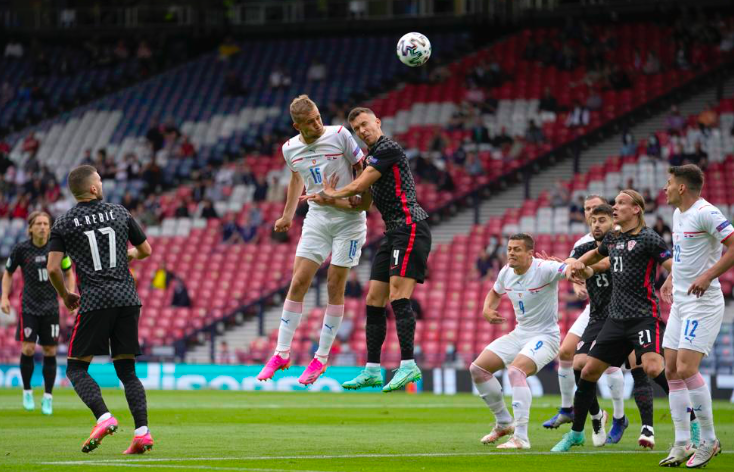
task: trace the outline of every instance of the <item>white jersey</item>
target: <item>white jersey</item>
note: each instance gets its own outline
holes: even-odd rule
[[[720,210],[701,197],[686,211],[675,210],[673,220],[673,283],[676,301],[696,300],[695,295],[687,295],[688,289],[695,279],[715,264],[722,256],[722,243],[734,234],[734,228]],[[714,279],[706,293],[720,291],[720,284],[718,279]]]
[[[300,135],[294,136],[283,145],[282,152],[287,165],[293,172],[298,172],[304,181],[307,195],[318,194],[323,188],[323,181],[335,174],[338,176],[337,190],[354,181],[352,165],[359,163],[364,157],[362,151],[348,130],[341,126],[325,126],[324,134],[312,143],[307,145],[300,139]],[[309,201],[310,209],[317,209],[325,211],[340,211],[333,207],[320,205]],[[355,214],[364,215],[363,211]]]
[[[517,275],[513,269],[508,266],[502,268],[493,287],[495,292],[501,295],[506,293],[512,302],[517,322],[517,329],[531,333],[559,333],[558,318],[558,282],[564,275],[567,264],[559,262],[533,258],[531,266],[525,274]]]
[[[593,237],[591,233],[588,233],[575,242],[573,248],[571,252],[571,256],[572,256],[574,251],[573,250],[579,246],[595,240]]]

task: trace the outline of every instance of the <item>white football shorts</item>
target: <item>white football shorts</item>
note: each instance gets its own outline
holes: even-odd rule
[[[663,348],[676,350],[685,349],[701,352],[708,357],[720,330],[724,315],[725,307],[725,302],[723,294],[719,288],[711,293],[707,292],[699,299],[686,297],[686,301],[679,303],[674,300],[667,324],[663,340]]]
[[[361,255],[362,247],[365,242],[367,232],[365,212],[350,213],[332,209],[319,209],[312,205],[304,221],[301,238],[297,247],[296,256],[305,258],[313,261],[320,265],[332,254],[331,265],[350,268],[358,265]]]
[[[519,353],[531,359],[535,362],[537,368],[536,372],[555,359],[560,349],[560,333],[554,333],[534,334],[522,331],[516,329],[509,333],[493,341],[485,348],[500,357],[506,366],[510,366]]]

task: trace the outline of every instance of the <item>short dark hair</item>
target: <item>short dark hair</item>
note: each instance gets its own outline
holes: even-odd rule
[[[699,167],[694,164],[687,164],[679,166],[671,166],[669,169],[669,173],[687,186],[688,190],[694,193],[700,193],[704,184],[704,173]]]
[[[373,116],[377,116],[376,115],[371,109],[364,107],[357,107],[353,109],[349,113],[347,121],[350,123],[358,116],[363,113],[365,113],[369,114]]]
[[[84,194],[89,191],[88,182],[90,177],[97,172],[96,168],[90,165],[84,165],[77,167],[71,171],[68,177],[68,187],[74,196],[79,196]]]
[[[613,215],[613,209],[609,204],[605,203],[603,204],[598,206],[593,209],[590,216],[606,215],[610,217],[614,216]]]
[[[533,250],[535,245],[534,240],[532,236],[526,233],[518,233],[510,236],[508,241],[515,240],[523,241],[523,242],[528,250]]]

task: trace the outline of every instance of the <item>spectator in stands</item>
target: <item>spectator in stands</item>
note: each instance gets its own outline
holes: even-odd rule
[[[318,82],[325,80],[327,75],[327,70],[325,64],[318,59],[314,59],[308,69],[307,74],[307,78],[309,81]]]
[[[27,159],[33,159],[36,155],[40,146],[40,141],[36,138],[35,133],[31,131],[28,135],[24,140],[22,145],[21,150]]]
[[[439,84],[444,82],[450,78],[452,74],[449,68],[440,60],[436,60],[432,65],[433,68],[429,74],[429,83],[434,84]]]
[[[0,192],[0,218],[4,218],[8,216],[10,211],[10,205],[3,192]],[[2,175],[0,175],[0,182],[2,178]]]
[[[540,144],[545,142],[545,136],[542,129],[535,120],[530,119],[528,123],[528,128],[526,132],[525,139],[529,144]]]
[[[13,205],[10,214],[11,218],[26,219],[29,214],[30,200],[28,194],[23,194],[18,197],[16,201]]]
[[[468,152],[467,157],[464,167],[468,175],[473,176],[479,176],[485,174],[485,170],[482,164],[482,162],[478,157],[475,152]]]
[[[136,52],[136,57],[140,65],[141,69],[141,74],[145,76],[151,73],[155,68],[155,63],[153,60],[153,53],[147,41],[143,40],[138,44]]]
[[[189,207],[190,199],[186,198],[180,200],[179,204],[174,213],[174,216],[178,218],[189,218],[190,216]]]
[[[656,133],[651,133],[647,140],[646,151],[646,155],[653,158],[660,159],[662,156],[662,147],[659,139]]]
[[[269,185],[268,183],[263,175],[259,175],[255,178],[254,185],[255,189],[253,195],[253,201],[257,202],[261,202],[266,200]]]
[[[10,39],[6,45],[4,53],[4,58],[15,59],[21,59],[24,55],[24,48],[22,44],[16,39]]]
[[[554,207],[565,207],[569,205],[570,200],[570,196],[569,191],[566,186],[561,180],[557,180],[553,189],[551,192],[550,199],[551,205]]]
[[[585,223],[584,204],[584,198],[582,195],[578,200],[571,205],[569,211],[569,218],[571,223]]]
[[[216,361],[217,364],[223,364],[227,365],[232,363],[232,355],[229,349],[227,341],[221,341],[217,354]]]
[[[482,280],[486,279],[490,272],[493,267],[493,262],[491,258],[491,254],[486,250],[481,253],[475,264],[476,268],[477,278]]]
[[[665,222],[662,217],[658,216],[652,229],[667,242],[666,243],[670,245],[672,242],[672,232],[669,226]]]
[[[566,120],[566,127],[577,127],[588,126],[590,118],[590,113],[588,109],[577,100],[575,100],[572,110],[569,113]]]
[[[543,96],[540,100],[539,105],[540,115],[542,122],[555,122],[558,109],[558,105],[557,101],[553,96],[551,92],[550,87],[545,87]]]
[[[656,212],[657,206],[657,202],[651,193],[649,189],[644,189],[642,195],[644,199],[645,203],[645,210],[652,213]]]
[[[154,119],[151,124],[146,134],[146,138],[152,146],[155,154],[162,149],[164,144],[164,137],[162,131],[162,127],[156,119]]]
[[[708,130],[712,129],[718,126],[718,114],[713,104],[709,103],[707,107],[698,115],[697,121],[701,129],[704,133]]]
[[[688,58],[688,52],[685,46],[681,43],[679,47],[677,48],[675,57],[675,61],[676,67],[680,70],[689,70],[691,67]]]
[[[185,283],[183,279],[175,274],[172,274],[170,283],[173,285],[173,293],[172,297],[171,306],[176,307],[190,307],[193,305],[187,288]]]
[[[692,153],[687,153],[683,155],[683,162],[687,164],[688,163],[695,164],[702,169],[705,170],[707,166],[708,162],[708,154],[703,148],[703,144],[701,140],[697,140],[694,146],[694,149]]]
[[[649,50],[647,56],[646,60],[642,68],[642,72],[646,75],[652,75],[657,74],[661,72],[661,66],[659,58],[653,50]]]
[[[677,105],[672,105],[670,112],[666,119],[667,129],[670,134],[680,134],[684,128],[686,122],[685,118],[681,115],[679,109]]]
[[[237,244],[246,242],[243,237],[243,228],[236,222],[234,213],[227,213],[224,218],[224,223],[222,227],[223,244]]]
[[[288,73],[285,69],[281,67],[276,67],[271,73],[269,77],[269,83],[271,88],[275,89],[286,88],[290,87],[292,83],[292,79]]]
[[[490,138],[489,131],[485,125],[483,118],[481,116],[477,116],[474,120],[471,130],[472,141],[477,144],[486,144],[490,142]],[[442,153],[443,155],[443,148]]]
[[[578,58],[576,53],[571,46],[566,42],[557,52],[555,62],[557,68],[561,70],[570,71],[576,68],[578,62]]]
[[[241,49],[239,45],[235,42],[233,37],[227,36],[224,40],[222,44],[218,47],[219,59],[221,61],[227,61],[235,55],[240,53]]]
[[[193,144],[189,139],[188,135],[182,135],[179,146],[178,151],[178,157],[182,158],[196,157],[196,150]]]
[[[721,41],[719,45],[719,50],[724,53],[734,50],[734,26],[728,28],[724,25],[722,25],[721,32]]]
[[[601,109],[603,104],[603,100],[600,92],[598,88],[599,87],[595,87],[590,90],[589,94],[585,103],[586,107],[591,111],[595,111]]]
[[[171,274],[167,269],[165,261],[163,261],[156,270],[151,281],[151,287],[155,289],[161,290],[165,290],[167,289]]]
[[[345,297],[350,298],[361,299],[363,295],[363,287],[356,270],[351,270],[349,278],[345,287]]]
[[[119,61],[124,61],[128,59],[130,55],[130,52],[128,48],[123,39],[119,39],[113,51],[115,58]]]
[[[633,49],[632,65],[632,69],[635,74],[643,73],[643,69],[645,64],[643,61],[642,54],[638,46]]]
[[[207,199],[203,199],[201,203],[200,208],[200,217],[206,219],[218,219],[219,217],[213,204],[211,200]]]
[[[621,68],[617,64],[613,64],[609,66],[609,70],[606,76],[606,80],[608,84],[607,88],[615,91],[619,91],[627,89],[632,88],[632,82],[627,73]]]
[[[138,199],[134,197],[132,193],[128,189],[124,195],[121,202],[122,206],[126,208],[129,212],[138,207],[139,203]]]

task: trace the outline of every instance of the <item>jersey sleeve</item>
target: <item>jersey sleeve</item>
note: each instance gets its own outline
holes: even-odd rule
[[[13,249],[10,255],[6,261],[5,267],[8,272],[12,274],[17,268],[20,264],[22,260],[21,248],[20,245],[16,245]]]
[[[605,256],[603,257],[608,257],[609,255],[608,245],[611,244],[612,238],[611,234],[607,233],[602,242],[598,247],[597,249],[600,255]]]
[[[728,221],[721,211],[716,208],[713,211],[707,208],[699,212],[700,215],[699,220],[704,231],[705,231],[722,243],[734,234],[734,227],[730,221]]]
[[[671,258],[672,254],[667,244],[663,238],[653,231],[651,229],[648,239],[649,250],[651,251],[651,256],[659,265]]]
[[[551,283],[557,281],[565,277],[565,272],[567,264],[563,262],[545,260],[540,263],[539,267],[542,271],[544,282]]]
[[[287,153],[288,142],[286,142],[282,147],[282,154],[284,159],[287,166],[292,172],[296,172],[296,171],[291,162],[289,155],[288,151]]]
[[[346,158],[350,164],[354,165],[358,163],[363,159],[364,155],[361,149],[351,134],[344,128],[342,128],[339,134],[343,134],[342,142],[343,148],[343,153]]]
[[[569,257],[576,259],[578,259],[586,253],[593,249],[588,245],[590,244],[583,244],[576,246],[573,248]]]
[[[506,293],[504,282],[504,276],[507,270],[506,266],[502,269],[501,269],[494,284],[493,289],[497,294],[502,295]]]
[[[53,226],[50,234],[49,245],[49,251],[59,252],[66,253],[66,248],[65,243],[63,238],[64,218],[58,218],[55,222]]]
[[[146,241],[147,237],[140,226],[132,216],[128,213],[129,220],[128,221],[129,226],[128,229],[128,238],[133,246],[137,246],[144,243]]]
[[[373,167],[383,175],[393,166],[399,162],[402,157],[402,154],[398,148],[382,146],[371,156],[367,159],[367,165]]]

